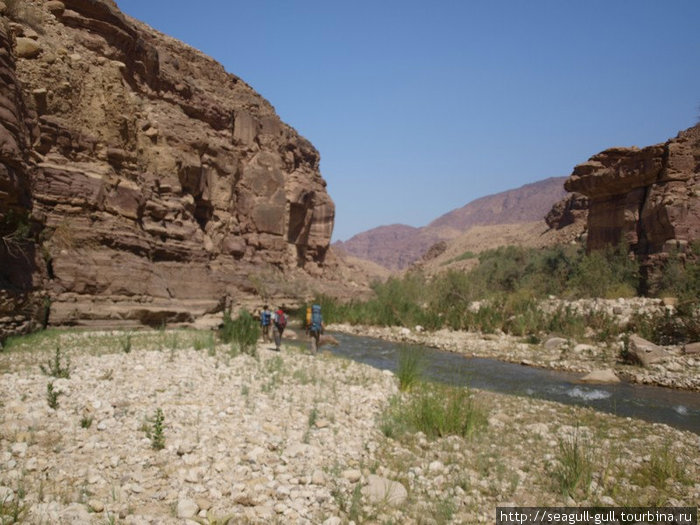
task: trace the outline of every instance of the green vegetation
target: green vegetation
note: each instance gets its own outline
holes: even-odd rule
[[[132,349],[131,333],[127,333],[126,336],[121,339],[121,343],[122,351],[125,353],[130,353]]]
[[[23,256],[26,258],[26,246],[33,241],[33,236],[29,213],[25,212],[19,212],[11,209],[0,218],[0,247],[10,256],[16,258]]]
[[[434,383],[422,382],[415,386],[409,393],[393,397],[380,422],[381,431],[388,437],[395,438],[421,431],[429,438],[438,438],[452,435],[467,437],[487,425],[487,412],[475,401],[470,389]]]
[[[256,352],[256,343],[260,335],[260,329],[257,322],[247,310],[243,309],[235,320],[231,318],[231,311],[224,312],[223,325],[219,332],[220,339],[225,343],[232,345],[232,350],[250,354],[254,356]]]
[[[49,382],[47,385],[47,402],[49,407],[55,410],[59,407],[58,399],[60,393],[54,389],[53,382]]]
[[[402,346],[399,351],[398,365],[396,374],[399,380],[399,390],[406,391],[417,385],[421,378],[422,371],[424,364],[424,358],[421,349],[417,347],[406,346]]]
[[[671,443],[665,443],[664,445],[650,452],[650,459],[640,467],[633,478],[640,486],[653,486],[659,489],[664,489],[668,479],[674,480],[684,485],[692,485],[692,481],[688,476],[686,472],[685,465],[687,460],[676,456],[672,451]]]
[[[164,416],[161,408],[158,407],[152,418],[147,418],[144,427],[147,436],[151,441],[152,448],[159,451],[165,447],[164,424]]]
[[[577,427],[570,439],[560,439],[558,453],[556,457],[558,463],[554,468],[552,473],[556,488],[564,495],[574,496],[579,489],[587,494],[593,477],[594,463],[593,459],[594,454],[592,445],[580,435],[579,429]]]
[[[67,357],[65,366],[62,364],[61,349],[59,345],[57,345],[55,350],[54,359],[47,361],[47,366],[40,365],[40,369],[44,375],[51,376],[58,378],[70,378],[70,359]]]
[[[90,428],[94,420],[94,417],[90,415],[84,415],[81,417],[80,424],[81,428],[86,429]]]
[[[0,524],[7,525],[21,523],[25,522],[26,515],[29,507],[25,504],[20,496],[21,490],[14,494],[0,497]]]
[[[588,254],[575,246],[558,246],[540,249],[509,246],[483,252],[479,255],[479,265],[469,272],[449,271],[430,278],[416,271],[372,285],[376,296],[368,300],[343,303],[326,296],[315,297],[314,302],[322,305],[326,323],[342,322],[383,326],[422,326],[429,330],[444,328],[492,333],[499,330],[535,341],[542,333],[559,333],[581,338],[592,329],[593,338],[608,342],[620,335],[622,329],[610,317],[598,312],[579,313],[565,307],[552,311],[542,311],[541,301],[551,295],[565,299],[630,297],[637,294],[641,287],[640,264],[628,255],[626,247],[622,246]],[[700,248],[694,246],[690,253],[674,255],[668,261],[659,280],[663,288],[679,298],[678,312],[669,319],[647,318],[640,316],[632,320],[632,328],[653,341],[663,343],[697,340],[700,335],[700,271],[697,261],[700,257]]]
[[[460,255],[450,259],[441,264],[444,266],[448,265],[452,263],[461,261],[465,260],[474,259],[478,257],[479,256],[475,253],[470,251],[466,251],[461,254]]]

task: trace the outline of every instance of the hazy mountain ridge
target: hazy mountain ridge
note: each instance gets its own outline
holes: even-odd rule
[[[457,239],[476,225],[508,225],[530,223],[541,221],[554,204],[566,195],[563,184],[567,177],[552,177],[514,189],[479,198],[460,208],[451,211],[437,218],[424,227],[417,228],[401,224],[382,226],[358,234],[344,242],[340,241],[333,244],[333,248],[342,250],[353,256],[370,260],[387,268],[394,270],[406,268],[421,258],[436,242]]]

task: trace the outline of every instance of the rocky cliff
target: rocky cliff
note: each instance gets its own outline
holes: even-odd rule
[[[319,171],[319,154],[311,144],[278,118],[273,107],[246,83],[203,54],[122,14],[109,0],[16,0],[0,5],[0,193],[2,321],[19,331],[40,320],[50,302],[49,323],[148,324],[192,320],[203,313],[220,311],[226,302],[269,289],[275,279],[281,282],[322,275],[334,220],[334,206]]]
[[[680,133],[665,143],[642,148],[611,148],[591,157],[588,161],[575,167],[564,188],[573,193],[566,202],[559,203],[547,218],[551,226],[560,227],[577,219],[587,221],[587,248],[593,250],[621,242],[626,242],[636,254],[644,259],[663,258],[663,254],[686,247],[688,243],[700,238],[700,124]]]

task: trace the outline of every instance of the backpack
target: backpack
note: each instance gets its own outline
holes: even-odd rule
[[[287,323],[287,319],[285,314],[284,314],[282,310],[278,310],[276,314],[276,322],[275,320],[276,325],[280,328],[285,328]]]
[[[313,305],[311,315],[311,330],[316,332],[320,332],[322,327],[321,305]]]
[[[266,310],[262,312],[261,317],[261,323],[263,326],[267,326],[270,324],[271,316],[271,312]]]

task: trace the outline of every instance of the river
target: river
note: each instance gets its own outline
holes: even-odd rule
[[[430,380],[509,394],[536,398],[583,406],[618,415],[667,424],[674,427],[700,434],[700,393],[623,382],[612,385],[592,385],[579,382],[580,374],[548,370],[490,359],[470,357],[426,347],[418,347],[424,355],[423,376]],[[323,347],[336,355],[367,364],[380,369],[396,371],[401,344],[372,338],[339,333],[332,333],[340,344],[333,347]]]

